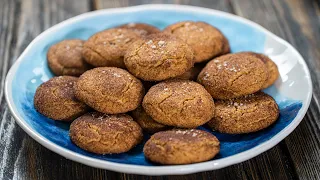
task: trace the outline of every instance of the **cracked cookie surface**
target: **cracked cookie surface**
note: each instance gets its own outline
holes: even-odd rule
[[[151,34],[159,33],[160,31],[159,29],[154,26],[148,24],[142,23],[127,23],[129,24],[125,24],[118,27],[123,28],[125,28],[130,29],[134,31],[139,34],[139,35],[144,36]]]
[[[258,58],[247,54],[239,53],[229,54],[218,57],[210,61],[200,73],[198,76],[198,82],[204,86],[214,99],[226,99],[238,97],[245,95],[254,93],[261,90],[268,77],[268,72],[266,67],[264,63]]]
[[[143,137],[142,130],[138,124],[128,115],[124,114],[111,115],[107,115],[102,113],[95,112],[91,112],[84,115],[78,118],[71,123],[69,135],[70,134],[71,141],[81,148],[87,151],[99,154],[124,153],[128,151],[134,147],[142,141]]]
[[[230,52],[230,48],[229,43],[227,39],[221,32],[221,31],[207,23],[203,22],[183,21],[185,22],[180,22],[170,25],[164,29],[164,32],[173,34],[181,39],[191,46],[194,51],[195,57],[195,62],[201,62],[209,60],[216,56],[225,54]]]
[[[220,149],[220,143],[218,139],[213,135],[205,131],[194,129],[176,129],[172,130],[159,132],[153,135],[146,143],[144,147],[143,151],[147,159],[157,163],[164,164],[187,164],[201,162],[206,161],[212,159],[215,155],[219,153]]]
[[[67,121],[71,121],[85,113],[89,110],[89,107],[85,104],[76,99],[74,93],[74,85],[78,78],[70,76],[57,76],[59,77],[54,77],[47,81],[43,83],[38,87],[34,96],[34,105],[37,111],[45,116],[55,120]]]
[[[91,67],[84,59],[82,55],[82,52],[84,41],[79,39],[72,39],[68,40],[64,40],[58,43],[51,46],[48,51],[47,56],[48,65],[51,70],[54,74],[58,76],[62,75],[79,76],[87,70],[91,68]]]
[[[100,112],[111,114],[124,113],[136,109],[139,105],[143,97],[144,93],[144,89],[141,81],[129,73],[125,70],[119,68],[111,67],[100,67],[87,71],[81,75],[75,86],[75,94],[78,99],[84,102],[91,107],[96,110]]]
[[[128,50],[125,55],[124,62],[127,68],[131,73],[137,77],[146,81],[159,81],[175,77],[180,75],[184,73],[192,67],[194,62],[194,57],[192,49],[185,43],[181,40],[172,35],[159,33],[160,34],[152,34],[136,41],[132,45]]]
[[[149,133],[153,133],[169,129],[170,127],[157,122],[158,121],[153,120],[152,117],[151,117],[146,113],[142,107],[143,106],[139,106],[138,108],[133,111],[132,112],[132,116],[135,121],[140,125],[143,130]]]
[[[197,83],[192,81],[182,80],[168,80],[152,86],[145,96],[142,104],[145,111],[156,121],[160,123],[165,125],[185,128],[194,128],[202,125],[209,121],[213,117],[214,109],[214,102],[212,98],[208,92],[204,88],[204,87]]]
[[[122,28],[112,28],[97,33],[90,37],[84,44],[82,53],[86,61],[90,64],[96,67],[100,67],[104,66],[125,68],[123,61],[124,55],[126,51],[132,42],[141,37],[139,34],[130,29]]]
[[[278,119],[279,113],[278,105],[272,97],[262,92],[259,92],[254,94],[248,95],[238,98],[226,100],[215,100],[215,115],[213,119],[208,122],[208,125],[215,130],[224,133],[237,134],[255,132],[260,130],[266,128],[272,124]]]

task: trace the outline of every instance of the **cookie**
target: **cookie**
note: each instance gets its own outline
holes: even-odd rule
[[[124,62],[127,68],[131,73],[137,77],[146,81],[159,81],[175,77],[180,75],[184,73],[192,67],[194,62],[194,58],[192,49],[185,43],[179,39],[171,35],[165,34],[152,34],[142,39],[135,41],[128,50],[125,55]]]
[[[105,113],[112,114],[124,113],[136,109],[139,105],[143,97],[144,93],[144,89],[140,81],[125,70],[119,68],[111,67],[100,67],[88,71],[81,75],[75,86],[75,94],[77,98],[85,103],[97,111]]]
[[[178,127],[185,128],[194,128],[202,125],[209,121],[213,117],[214,113],[214,102],[212,98],[208,92],[201,85],[197,83],[192,81],[180,80],[171,80],[169,81],[165,81],[155,85],[148,91],[144,98],[142,103],[143,107],[148,114],[156,121],[160,123],[165,125]]]
[[[100,67],[104,66],[125,68],[123,61],[124,54],[131,43],[141,36],[132,30],[124,28],[111,28],[113,29],[108,29],[97,33],[90,37],[84,44],[82,52],[83,56],[88,63],[96,67]]]
[[[126,152],[134,147],[143,140],[143,135],[141,127],[128,115],[124,114],[108,115],[101,113],[96,112],[92,112],[84,115],[78,118],[74,121],[71,124],[69,132],[71,141],[84,150],[98,154],[110,154],[114,153],[116,154]]]
[[[272,97],[262,92],[260,92],[253,94],[244,96],[239,98],[226,100],[215,100],[215,115],[213,119],[208,122],[208,125],[215,130],[223,133],[238,134],[254,132],[261,130],[266,128],[272,124],[278,119],[279,113],[278,105]]]
[[[216,56],[225,54],[230,52],[230,47],[227,38],[223,35],[221,31],[207,23],[203,22],[183,21],[185,22],[180,22],[170,25],[164,29],[164,32],[172,34],[180,38],[184,41],[191,46],[194,51],[195,57],[195,62],[203,62],[211,59]]]
[[[218,57],[210,61],[200,73],[198,77],[198,82],[204,86],[214,99],[227,99],[239,97],[245,95],[254,93],[258,91],[262,88],[266,81],[268,77],[268,72],[266,67],[264,63],[258,58],[251,55],[240,53],[236,53],[234,54],[229,54]]]
[[[159,123],[152,119],[144,110],[140,105],[136,110],[132,111],[132,116],[134,120],[138,123],[143,130],[149,133],[153,133],[169,129],[169,127],[165,125]]]
[[[125,24],[118,27],[123,28],[125,28],[130,29],[134,31],[139,34],[139,35],[144,36],[151,34],[159,33],[160,31],[159,29],[151,25],[142,23],[127,23],[129,24]]]
[[[84,59],[82,55],[82,52],[84,41],[83,41],[79,39],[71,39],[69,40],[65,40],[51,46],[48,51],[47,55],[47,59],[48,65],[51,70],[54,74],[58,76],[62,75],[79,76],[84,72],[91,68],[91,67]]]
[[[73,87],[76,82],[78,78],[70,76],[61,76],[57,77],[54,77],[40,85],[37,89],[34,96],[34,106],[37,111],[45,116],[54,120],[67,121],[71,121],[85,113],[89,110],[89,107],[75,98],[74,91]]]
[[[254,56],[262,60],[265,64],[267,68],[268,72],[268,77],[262,88],[263,89],[264,89],[270,86],[275,83],[275,81],[279,78],[280,74],[278,70],[278,68],[276,64],[268,57],[266,55],[252,52],[242,52],[253,56]]]
[[[213,135],[205,131],[194,129],[184,130],[176,129],[172,130],[159,132],[153,135],[146,143],[143,150],[145,157],[151,161],[162,164],[188,164],[201,162],[209,160],[216,156],[220,150],[220,143],[218,139]]]

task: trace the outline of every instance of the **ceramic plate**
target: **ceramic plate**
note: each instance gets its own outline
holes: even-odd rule
[[[70,19],[56,25],[47,30],[34,39],[14,64],[7,75],[5,87],[6,98],[10,109],[18,124],[33,138],[47,148],[69,159],[91,166],[120,172],[137,174],[154,175],[185,174],[217,169],[247,160],[273,147],[293,131],[302,120],[310,103],[312,91],[312,85],[309,72],[305,62],[299,53],[290,44],[271,33],[262,27],[246,19],[227,13],[204,8],[176,5],[144,5],[133,7],[101,10],[83,14]],[[142,151],[143,143],[126,153],[115,155],[98,155],[87,152],[74,145],[70,140],[68,134],[69,124],[61,122],[54,121],[43,116],[36,111],[33,105],[33,98],[36,88],[53,76],[47,66],[46,53],[51,45],[65,39],[78,38],[85,40],[95,33],[104,29],[131,22],[139,22],[148,23],[162,29],[168,25],[182,20],[204,21],[220,29],[229,40],[232,52],[247,51],[253,51],[267,54],[278,65],[281,76],[272,87],[264,91],[269,94],[277,101],[280,109],[280,117],[271,127],[255,133],[240,135],[231,135],[212,132],[221,141],[221,151],[214,159],[201,163],[186,165],[164,166],[153,164],[145,159]],[[144,142],[149,138],[146,134]],[[203,127],[199,129],[210,130]]]

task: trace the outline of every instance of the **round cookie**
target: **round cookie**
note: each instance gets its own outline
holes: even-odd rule
[[[177,129],[172,130],[159,132],[153,135],[146,143],[143,150],[146,158],[154,162],[162,164],[188,164],[201,162],[209,160],[216,156],[220,150],[220,143],[218,139],[213,135],[205,131],[194,129],[183,130]]]
[[[75,86],[75,94],[78,99],[84,102],[91,107],[96,110],[104,113],[113,114],[124,113],[136,109],[139,105],[143,97],[144,93],[144,89],[142,84],[140,81],[125,70],[119,68],[111,67],[100,67],[87,71],[81,75]]]
[[[125,28],[130,29],[134,31],[139,34],[139,35],[144,36],[151,34],[159,33],[160,31],[159,29],[151,25],[142,23],[127,23],[129,24],[125,24],[118,27],[123,28]]]
[[[239,98],[226,100],[215,100],[215,115],[213,119],[208,122],[208,125],[215,130],[224,133],[237,134],[255,132],[266,128],[272,124],[278,119],[279,113],[278,105],[272,97],[262,92],[260,92],[253,94],[244,96]]]
[[[194,57],[192,49],[185,43],[179,39],[171,35],[167,34],[152,34],[142,39],[135,41],[128,50],[125,55],[124,62],[127,68],[131,73],[137,77],[146,81],[159,81],[175,77],[180,75],[184,73],[192,67],[194,62]]]
[[[268,73],[267,69],[265,65],[260,59],[250,55],[241,53],[237,53],[233,54],[229,54],[221,56],[210,61],[200,73],[198,77],[198,82],[204,86],[214,99],[226,99],[238,97],[245,95],[254,93],[258,91],[262,88],[268,77]]]
[[[84,59],[82,55],[82,52],[84,41],[79,39],[71,39],[69,40],[64,40],[58,43],[51,46],[48,51],[47,56],[48,65],[54,74],[58,76],[62,75],[79,76],[84,72],[91,68],[91,67]]]
[[[159,123],[152,119],[144,110],[140,105],[136,110],[132,111],[132,116],[134,119],[140,126],[143,130],[149,133],[153,133],[169,129],[169,127],[165,125]]]
[[[242,52],[253,56],[254,56],[262,60],[265,64],[267,68],[268,72],[268,77],[265,83],[262,88],[263,89],[264,89],[270,86],[279,78],[280,74],[278,70],[277,65],[268,57],[266,55],[252,52]]]
[[[181,39],[191,46],[194,51],[195,57],[195,62],[202,62],[211,59],[216,56],[225,54],[230,52],[230,47],[228,41],[224,35],[216,28],[207,23],[203,22],[183,21],[185,22],[179,22],[171,25],[165,28],[164,32],[173,34]]]
[[[123,58],[126,51],[132,42],[139,38],[141,36],[132,30],[124,28],[111,28],[113,29],[108,29],[97,33],[92,36],[85,42],[82,53],[86,61],[90,64],[96,67],[100,67],[104,66],[126,68],[123,62]]]
[[[178,127],[185,128],[194,128],[202,125],[209,121],[214,115],[214,102],[212,98],[208,92],[201,85],[197,83],[192,81],[182,80],[172,80],[168,81],[165,81],[155,85],[148,91],[144,98],[142,103],[143,107],[148,114],[156,121],[160,123],[165,125]]]
[[[70,76],[61,76],[57,77],[54,77],[40,85],[37,89],[34,96],[34,106],[37,111],[45,116],[55,120],[67,121],[71,121],[85,113],[89,110],[89,107],[84,104],[76,99],[74,93],[74,87],[73,87],[76,82],[78,78]]]
[[[72,141],[74,143],[81,148],[87,151],[99,154],[124,153],[128,151],[137,145],[143,139],[143,135],[142,130],[138,124],[128,115],[124,114],[111,115],[107,115],[102,113],[95,112],[91,112],[84,115],[78,118],[71,123],[69,134]]]

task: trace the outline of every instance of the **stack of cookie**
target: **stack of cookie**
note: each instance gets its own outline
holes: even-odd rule
[[[142,142],[144,132],[153,134],[144,146],[144,153],[147,159],[160,164],[186,164],[200,162],[209,160],[219,153],[219,140],[211,133],[195,128],[207,124],[214,130],[224,133],[236,134],[253,132],[266,128],[277,120],[279,113],[278,106],[272,97],[260,91],[274,83],[279,76],[277,66],[267,56],[251,52],[243,52],[231,54],[228,40],[218,29],[204,22],[185,21],[170,25],[162,31],[150,25],[139,23],[131,23],[99,32],[95,34],[86,41],[73,39],[62,41],[50,47],[47,56],[48,64],[53,73],[57,76],[42,84],[37,88],[34,99],[34,105],[38,112],[54,120],[72,122],[70,128],[70,138],[77,146],[90,152],[100,154],[121,153],[126,152]]]

